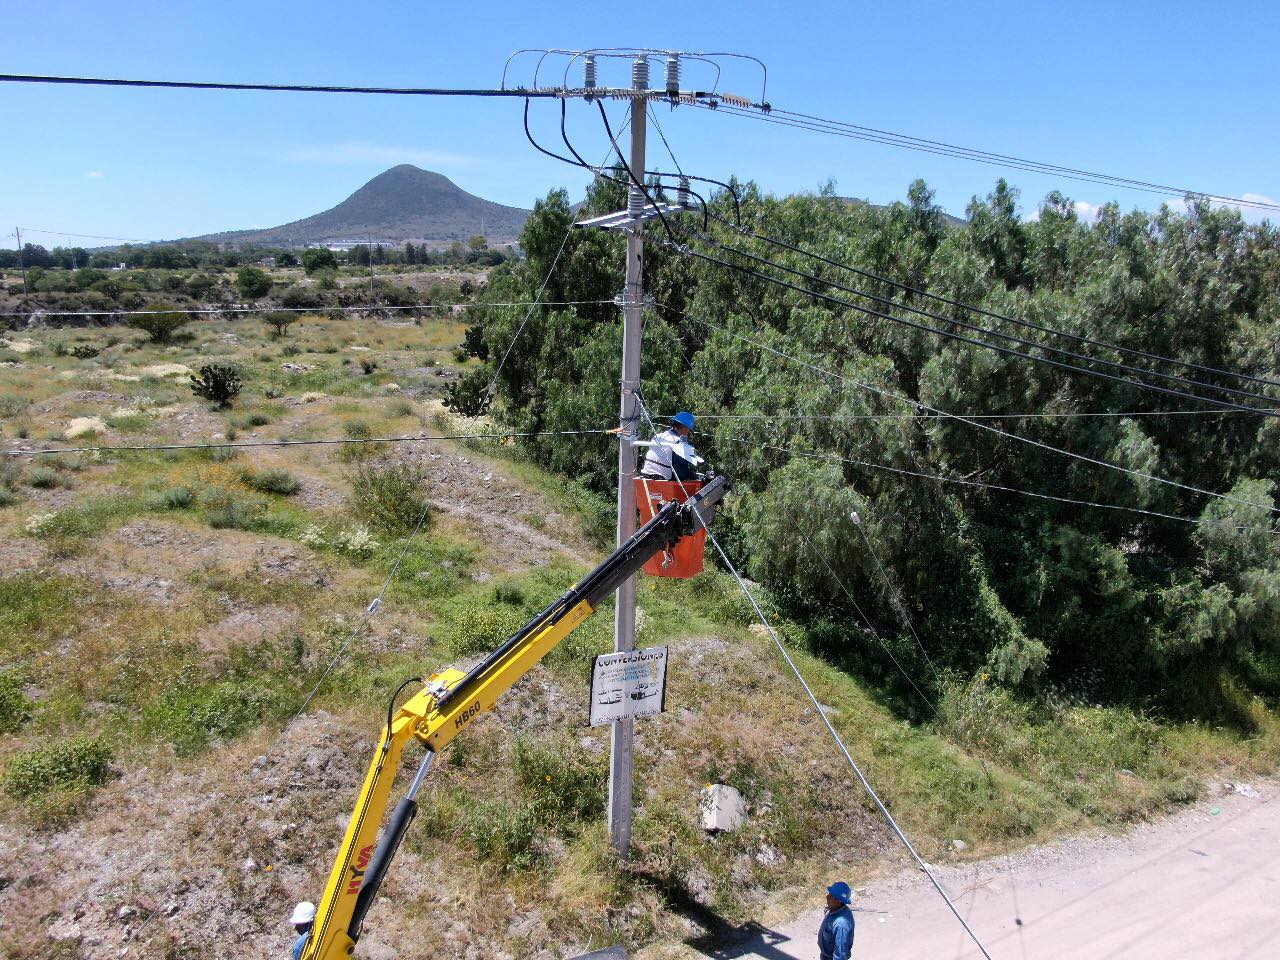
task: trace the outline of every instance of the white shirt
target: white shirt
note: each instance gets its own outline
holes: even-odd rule
[[[669,428],[654,436],[650,442],[636,444],[649,447],[642,469],[642,473],[658,476],[665,480],[673,480],[672,458],[674,454],[695,465],[702,462],[690,444],[678,434],[674,428]]]

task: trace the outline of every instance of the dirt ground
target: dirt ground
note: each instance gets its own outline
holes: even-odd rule
[[[995,960],[1161,957],[1165,960],[1275,958],[1280,950],[1280,781],[1224,786],[1214,796],[1169,819],[1144,825],[1129,834],[1071,838],[1002,858],[937,869],[940,881]],[[855,957],[894,960],[923,957],[968,960],[982,956],[919,870],[881,880],[855,893]],[[761,929],[751,942],[697,956],[751,960],[812,960],[818,956],[815,940],[822,914],[814,912],[776,930]]]

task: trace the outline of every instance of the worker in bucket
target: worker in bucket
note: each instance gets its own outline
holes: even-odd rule
[[[849,884],[843,881],[837,881],[827,888],[826,901],[827,912],[822,921],[818,934],[818,943],[820,960],[850,960],[854,937],[855,925],[849,905],[851,898],[851,890]]]
[[[698,479],[698,470],[705,462],[697,454],[690,439],[695,423],[694,415],[686,411],[679,411],[673,418],[669,427],[655,435],[650,441],[635,444],[649,447],[642,469],[642,476],[651,480],[676,481],[694,481]]]
[[[297,904],[290,918],[290,922],[294,927],[299,936],[291,950],[292,960],[300,960],[309,940],[316,914],[316,908],[313,902],[304,901]]]

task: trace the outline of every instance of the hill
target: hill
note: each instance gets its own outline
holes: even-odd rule
[[[530,211],[502,205],[467,193],[443,175],[404,163],[379,174],[334,207],[307,218],[271,228],[221,232],[191,239],[225,243],[254,243],[266,245],[293,245],[360,242],[371,238],[381,241],[444,244],[482,234],[495,243],[515,242]]]

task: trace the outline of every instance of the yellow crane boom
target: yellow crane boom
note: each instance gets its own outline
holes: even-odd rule
[[[659,551],[670,549],[679,539],[707,526],[730,484],[719,476],[684,503],[670,503],[590,573],[468,672],[448,668],[429,677],[422,689],[389,715],[317,909],[311,935],[302,952],[302,960],[343,960],[353,953],[365,919],[398,846],[418,810],[417,797],[434,757],[482,713],[493,708],[497,700],[549,652],[596,611],[600,604]],[[405,746],[414,738],[425,744],[425,755],[408,790],[383,830],[382,823]]]

